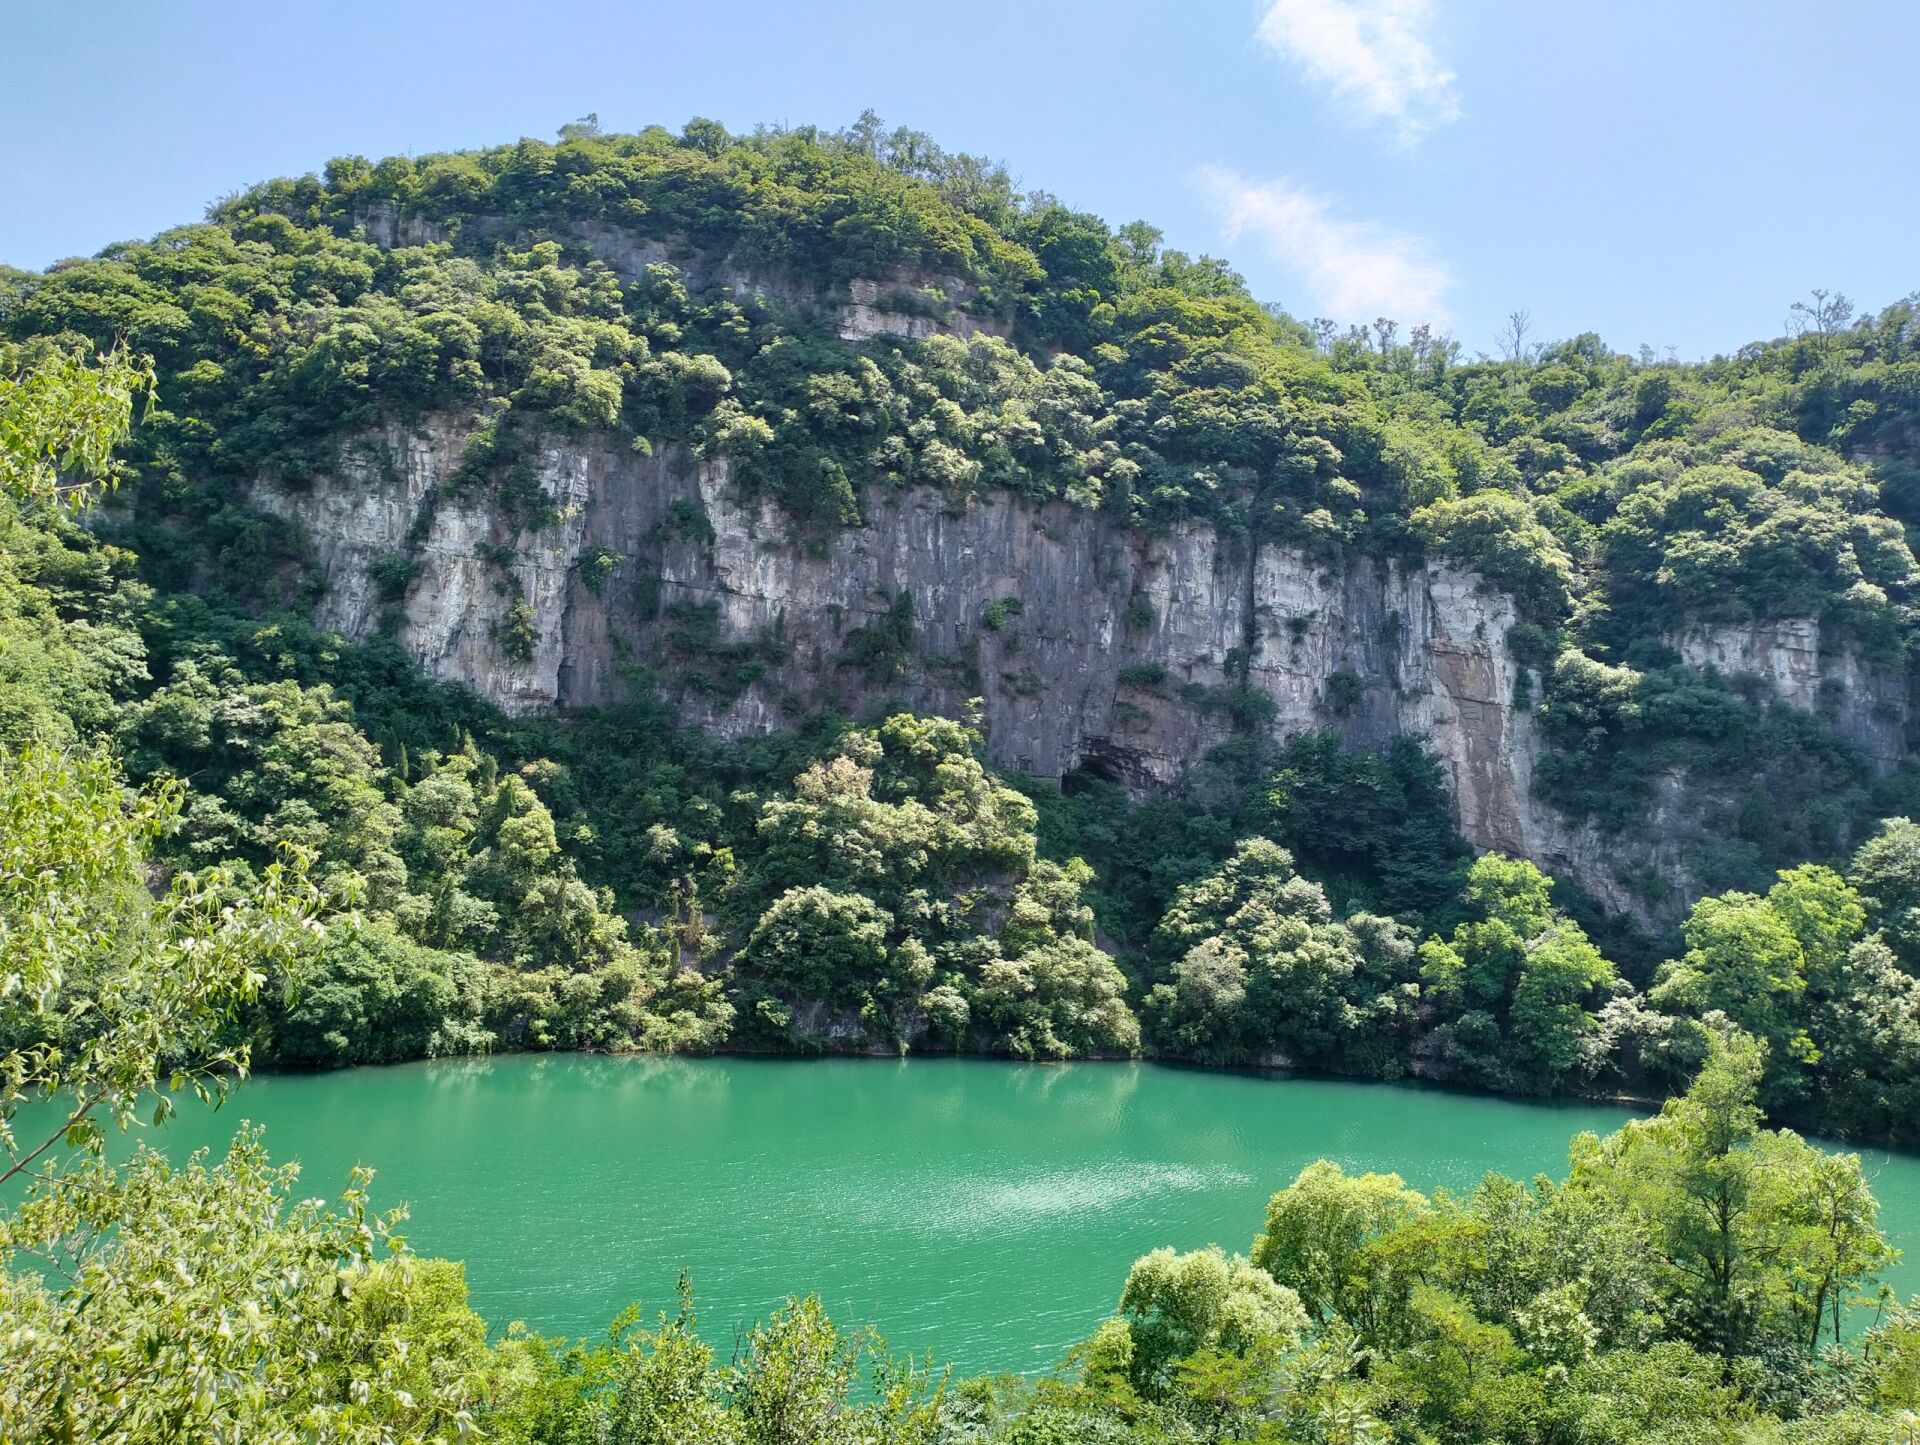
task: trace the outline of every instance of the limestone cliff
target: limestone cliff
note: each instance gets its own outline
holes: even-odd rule
[[[1280,736],[1329,727],[1362,744],[1408,733],[1424,738],[1443,762],[1464,834],[1475,846],[1522,855],[1580,883],[1610,908],[1663,922],[1689,887],[1677,842],[1689,803],[1680,779],[1669,779],[1648,837],[1627,843],[1565,818],[1534,796],[1540,678],[1512,657],[1506,638],[1519,619],[1512,601],[1454,565],[1358,559],[1334,567],[1287,548],[1250,546],[1197,525],[1143,534],[1066,503],[1034,505],[1002,491],[960,501],[923,489],[869,495],[866,526],[799,544],[786,517],[735,488],[724,465],[581,442],[546,441],[535,468],[559,520],[516,536],[482,492],[463,495],[450,486],[468,425],[446,418],[424,427],[395,426],[349,450],[340,473],[297,490],[263,485],[259,503],[304,524],[323,580],[317,619],[357,638],[388,622],[429,672],[468,684],[511,712],[590,705],[617,695],[623,665],[640,662],[662,674],[686,716],[731,736],[766,731],[827,702],[860,715],[894,702],[951,715],[980,697],[993,762],[1048,777],[1091,772],[1141,791],[1177,785],[1186,766],[1251,718]],[[1848,654],[1822,655],[1816,623],[1792,621],[1673,638],[1688,664],[1756,675],[1783,704],[1824,708],[1878,760],[1898,758],[1905,692]]]
[[[624,227],[580,220],[564,228],[561,234],[628,283],[643,279],[649,266],[668,265],[691,287],[721,286],[737,297],[752,296],[828,313],[833,329],[843,340],[858,341],[885,334],[915,341],[937,334],[1007,336],[1010,329],[1005,319],[974,310],[978,289],[962,277],[902,270],[886,277],[857,277],[826,294],[787,275],[751,269],[668,240],[639,236]],[[357,211],[355,221],[369,240],[384,248],[433,244],[464,237],[469,240],[518,238],[524,227],[507,217],[475,216],[456,227],[442,226],[383,202]]]
[[[1717,670],[1730,676],[1756,678],[1774,700],[1806,710],[1828,713],[1838,730],[1883,768],[1896,764],[1905,754],[1906,692],[1899,679],[1868,666],[1853,649],[1823,644],[1821,622],[1812,618],[1792,618],[1763,623],[1692,628],[1668,639],[1689,668]]]

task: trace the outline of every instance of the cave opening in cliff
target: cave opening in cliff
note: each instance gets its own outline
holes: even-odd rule
[[[1064,796],[1074,796],[1084,792],[1097,783],[1125,786],[1131,771],[1124,753],[1102,740],[1096,739],[1089,742],[1073,767],[1061,777],[1060,787]]]

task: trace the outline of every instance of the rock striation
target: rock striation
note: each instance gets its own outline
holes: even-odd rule
[[[1277,545],[1256,547],[1196,524],[1145,534],[1068,503],[1038,505],[1001,491],[960,500],[926,488],[868,495],[865,526],[801,540],[784,514],[736,488],[725,462],[699,462],[675,450],[648,457],[603,442],[548,439],[535,468],[559,520],[517,534],[481,490],[462,493],[452,484],[471,422],[442,417],[421,425],[392,425],[346,450],[339,472],[298,488],[262,483],[256,501],[305,528],[321,578],[316,620],[356,638],[388,625],[430,673],[467,684],[511,713],[588,706],[618,697],[631,664],[654,669],[689,719],[731,737],[768,731],[825,704],[863,715],[893,704],[957,716],[978,698],[993,763],[1047,777],[1093,774],[1142,792],[1177,787],[1188,765],[1250,721],[1282,738],[1327,727],[1364,746],[1406,733],[1424,738],[1444,766],[1464,837],[1578,881],[1606,907],[1658,924],[1672,916],[1648,881],[1683,899],[1688,883],[1677,843],[1689,804],[1683,779],[1667,780],[1649,836],[1628,842],[1562,816],[1535,796],[1532,779],[1544,748],[1533,715],[1543,682],[1506,645],[1519,616],[1511,599],[1450,562],[1359,558],[1335,564]],[[1884,767],[1902,756],[1905,687],[1846,652],[1823,652],[1815,621],[1696,631],[1670,640],[1688,665],[1753,676],[1782,705],[1824,709]]]

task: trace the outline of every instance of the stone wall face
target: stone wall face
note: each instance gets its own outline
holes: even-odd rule
[[[1907,702],[1903,680],[1870,669],[1852,649],[1823,647],[1821,622],[1813,618],[1791,618],[1762,623],[1687,629],[1667,639],[1688,667],[1759,679],[1768,695],[1793,707],[1828,713],[1839,732],[1883,768],[1892,768],[1905,754]]]
[[[1661,906],[1643,901],[1649,871],[1683,899],[1688,884],[1676,844],[1688,800],[1680,779],[1663,788],[1658,810],[1677,821],[1636,842],[1606,837],[1535,800],[1532,779],[1543,748],[1531,709],[1541,682],[1512,657],[1505,640],[1519,619],[1512,601],[1455,565],[1358,559],[1333,568],[1298,551],[1223,538],[1198,524],[1145,535],[1064,503],[1037,505],[1001,491],[959,503],[927,488],[869,495],[867,525],[804,544],[774,508],[740,494],[723,463],[698,463],[675,451],[648,457],[590,441],[547,440],[535,468],[560,520],[516,537],[477,491],[460,496],[450,485],[470,423],[445,419],[389,429],[349,452],[340,474],[298,490],[261,486],[259,504],[305,525],[324,581],[316,620],[355,638],[372,634],[392,608],[402,643],[433,675],[465,683],[510,712],[588,706],[618,696],[623,666],[639,662],[674,675],[673,631],[697,624],[721,644],[754,644],[765,671],[736,696],[681,689],[682,715],[731,737],[778,729],[807,709],[834,703],[857,716],[894,704],[955,716],[979,697],[993,763],[1049,777],[1085,770],[1143,792],[1177,786],[1188,766],[1234,731],[1225,706],[1242,656],[1246,686],[1269,699],[1277,738],[1328,727],[1365,746],[1407,733],[1424,739],[1444,766],[1463,834],[1476,846],[1530,858],[1617,910],[1661,923]],[[1905,688],[1846,653],[1822,656],[1816,622],[1791,620],[1672,639],[1689,665],[1755,675],[1781,704],[1823,708],[1883,766],[1902,756]],[[911,593],[911,647],[881,668],[860,665],[853,636],[893,618]],[[402,598],[382,598],[368,569],[393,553],[411,557],[415,570]],[[501,630],[516,598],[531,610],[532,646],[509,649]]]

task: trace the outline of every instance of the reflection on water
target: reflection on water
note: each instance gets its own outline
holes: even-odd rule
[[[897,1350],[932,1351],[964,1372],[1048,1367],[1110,1311],[1131,1260],[1155,1246],[1249,1248],[1269,1195],[1315,1157],[1400,1173],[1419,1188],[1470,1188],[1491,1168],[1520,1177],[1563,1170],[1571,1134],[1618,1127],[1623,1110],[1533,1106],[1463,1095],[1331,1081],[1279,1080],[1126,1064],[1023,1066],[976,1060],[809,1060],[506,1056],[323,1075],[254,1078],[220,1114],[191,1107],[152,1139],[177,1156],[198,1144],[224,1144],[243,1116],[263,1123],[275,1157],[303,1162],[303,1191],[334,1192],[356,1162],[376,1166],[375,1203],[411,1205],[408,1239],[418,1251],[465,1259],[475,1303],[497,1326],[517,1318],[546,1333],[595,1334],[629,1301],[670,1309],[677,1271],[692,1270],[703,1327],[719,1345],[791,1294],[813,1291],[845,1322],[877,1324]],[[1920,1222],[1920,1160],[1869,1161],[1894,1235]]]

